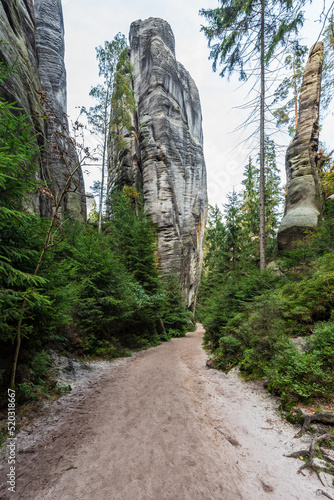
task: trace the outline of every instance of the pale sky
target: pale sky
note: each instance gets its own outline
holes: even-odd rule
[[[214,8],[218,6],[217,0],[94,0],[63,0],[63,6],[65,29],[65,61],[67,72],[68,94],[68,113],[74,121],[77,116],[77,107],[94,105],[89,96],[89,90],[98,83],[98,72],[95,47],[104,44],[105,40],[111,41],[119,31],[128,37],[130,25],[133,21],[150,17],[159,17],[169,22],[174,33],[177,59],[189,71],[199,90],[203,117],[204,149],[208,178],[208,189],[209,203],[221,206],[226,200],[226,194],[230,192],[234,186],[239,189],[242,175],[249,153],[246,148],[238,144],[242,138],[246,138],[249,132],[241,136],[233,131],[248,115],[234,108],[247,100],[247,87],[241,87],[236,76],[229,81],[212,72],[212,63],[208,60],[209,52],[204,34],[200,32],[200,27],[206,20],[198,15],[200,8]],[[311,38],[305,42],[309,45],[314,42],[313,36],[317,37],[320,30],[320,24],[313,21],[321,11],[324,0],[314,0],[309,15],[310,20],[307,24],[307,33],[311,33]],[[85,176],[86,192],[98,176],[96,170]],[[289,136],[280,136],[280,142],[288,145]],[[285,183],[284,165],[281,161],[282,183]],[[327,139],[325,128],[323,138]]]

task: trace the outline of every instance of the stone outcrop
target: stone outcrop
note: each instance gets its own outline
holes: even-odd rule
[[[321,190],[316,166],[318,147],[319,125],[319,112],[322,68],[323,60],[323,45],[320,41],[312,47],[305,69],[300,94],[298,124],[296,134],[288,148],[286,158],[287,191],[285,213],[278,232],[278,246],[280,250],[292,248],[293,242],[303,239],[306,233],[311,230],[315,230],[318,226],[322,210],[322,203]]]
[[[130,60],[134,68],[133,83],[137,105],[136,123],[134,136],[129,140],[131,147],[124,159],[118,177],[121,182],[142,187],[145,207],[158,231],[158,261],[160,269],[165,275],[171,272],[179,275],[189,309],[194,308],[200,277],[202,261],[202,246],[207,209],[206,172],[203,150],[202,119],[200,101],[197,87],[187,70],[176,60],[174,35],[170,26],[166,21],[156,18],[150,18],[132,23],[129,36],[130,48]]]
[[[32,198],[32,209],[44,216],[50,215],[55,200],[65,184],[68,174],[77,160],[73,146],[60,137],[68,134],[68,125],[66,113],[66,75],[64,65],[64,33],[61,0],[0,0],[0,38],[4,43],[0,44],[0,61],[11,66],[16,64],[15,72],[11,73],[7,79],[0,81],[0,96],[11,102],[15,102],[30,117],[37,134],[37,140],[44,152],[40,159],[39,177],[49,184],[53,198],[40,192]],[[67,194],[64,206],[77,219],[85,219],[85,204],[82,174],[80,170],[71,187],[73,192]],[[46,114],[48,119],[43,119]]]

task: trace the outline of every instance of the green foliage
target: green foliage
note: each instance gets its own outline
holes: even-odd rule
[[[278,45],[286,45],[290,32],[296,32],[303,23],[303,15],[300,9],[302,2],[293,5],[291,0],[280,1],[274,0],[267,2],[253,2],[234,0],[220,1],[220,6],[214,9],[203,9],[199,12],[207,20],[208,26],[202,26],[202,30],[207,38],[211,48],[210,57],[213,61],[213,68],[215,72],[218,64],[224,65],[220,75],[230,74],[239,69],[240,80],[247,80],[247,75],[245,68],[246,64],[255,57],[259,57],[261,37],[265,36],[265,62],[269,63]],[[261,30],[261,4],[265,9],[265,18],[264,35]]]
[[[140,283],[144,290],[156,292],[159,286],[158,272],[155,258],[156,246],[156,231],[149,219],[140,200],[139,194],[135,189],[125,186],[122,192],[117,192],[113,194],[111,220],[109,224],[109,230],[114,242],[114,247],[127,271],[133,275],[136,280]]]
[[[173,274],[171,274],[166,277],[164,285],[164,293],[162,319],[166,330],[167,330],[168,336],[173,337],[180,337],[184,336],[186,332],[193,329],[189,312],[187,310],[182,295],[181,286],[178,277]]]
[[[267,374],[269,381],[269,390],[280,395],[284,404],[295,403],[299,401],[307,402],[313,399],[326,398],[331,398],[333,394],[334,376],[334,322],[327,323],[317,323],[313,334],[306,343],[305,348],[305,352],[299,352],[292,343],[287,341],[281,352],[277,352],[273,360],[272,366],[267,369]]]
[[[36,400],[42,397],[48,397],[50,390],[55,389],[55,384],[50,377],[51,360],[49,355],[44,351],[42,350],[29,359],[26,360],[26,364],[20,366],[24,367],[26,374],[25,380],[17,385],[17,402],[23,402],[29,400]]]
[[[0,98],[0,340],[14,340],[16,333],[16,327],[22,313],[21,307],[24,299],[28,302],[24,315],[29,315],[33,306],[37,304],[41,305],[47,303],[47,299],[41,294],[39,288],[46,282],[41,278],[33,275],[34,269],[33,265],[38,256],[38,249],[35,243],[35,230],[39,222],[36,216],[26,212],[25,207],[29,202],[28,197],[37,188],[36,177],[36,166],[35,162],[37,154],[36,143],[32,127],[29,123],[27,116],[20,114],[21,110]],[[26,333],[29,333],[29,325],[25,325]]]
[[[307,46],[301,46],[296,40],[292,45],[284,61],[284,67],[291,73],[283,79],[274,92],[274,99],[272,105],[275,105],[280,102],[284,104],[274,110],[273,114],[276,119],[276,125],[279,129],[284,126],[288,126],[289,135],[293,136],[296,131],[296,123],[298,119],[298,107],[299,93],[302,82],[305,61],[308,50]]]
[[[323,223],[318,232],[310,234],[309,238],[294,249],[281,256],[278,265],[281,270],[280,276],[269,271],[263,273],[247,264],[247,271],[242,261],[235,269],[219,274],[207,282],[208,269],[201,285],[202,302],[200,306],[201,319],[206,329],[205,343],[212,351],[211,366],[227,371],[235,366],[239,367],[242,374],[248,378],[267,378],[269,390],[281,397],[283,405],[288,408],[300,401],[304,403],[315,400],[332,398],[334,383],[334,292],[334,265],[333,230],[334,214],[332,204],[327,202]],[[303,349],[297,348],[291,338],[304,336]]]

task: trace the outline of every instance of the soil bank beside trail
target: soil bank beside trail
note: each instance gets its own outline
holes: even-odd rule
[[[0,499],[51,500],[229,500],[295,499],[304,500],[319,498],[315,492],[320,488],[329,492],[329,488],[323,488],[316,476],[297,475],[299,462],[282,456],[294,449],[301,449],[300,442],[292,439],[295,429],[277,416],[272,399],[262,391],[244,383],[235,376],[228,376],[207,368],[205,364],[206,355],[201,346],[203,330],[200,324],[196,331],[186,336],[139,353],[125,362],[113,367],[77,396],[71,394],[66,405],[66,396],[52,406],[53,423],[36,422],[34,430],[42,436],[18,452],[16,467],[17,474],[16,493],[7,492],[4,482],[0,491]],[[5,467],[1,472],[3,476],[8,472]],[[20,448],[20,435],[18,435],[18,451]]]

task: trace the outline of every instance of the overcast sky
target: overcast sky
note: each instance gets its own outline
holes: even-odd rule
[[[105,40],[111,41],[119,31],[128,37],[130,25],[133,21],[150,17],[159,17],[169,22],[175,37],[177,60],[182,63],[192,76],[199,90],[203,116],[204,150],[208,176],[208,187],[209,203],[221,206],[226,200],[226,195],[234,187],[239,188],[244,168],[249,152],[243,145],[238,145],[242,139],[246,138],[249,132],[242,134],[233,132],[242,122],[246,115],[234,107],[244,103],[247,98],[247,87],[241,87],[237,78],[233,78],[229,81],[212,72],[211,61],[208,60],[209,51],[204,34],[200,32],[200,26],[206,21],[197,14],[201,8],[215,8],[219,4],[216,0],[95,0],[63,0],[63,6],[65,29],[65,60],[67,71],[68,93],[68,113],[73,120],[77,118],[77,107],[93,105],[89,97],[89,91],[98,81],[98,73],[95,47],[104,44]],[[320,30],[320,24],[315,22],[315,14],[321,11],[324,0],[314,0],[308,16],[307,32],[316,37]],[[85,176],[86,192],[96,177],[96,172],[91,172],[90,176]],[[287,146],[290,138],[280,136],[279,141]],[[282,181],[285,182],[284,167],[282,162]],[[311,38],[305,42],[310,44],[316,41]]]

